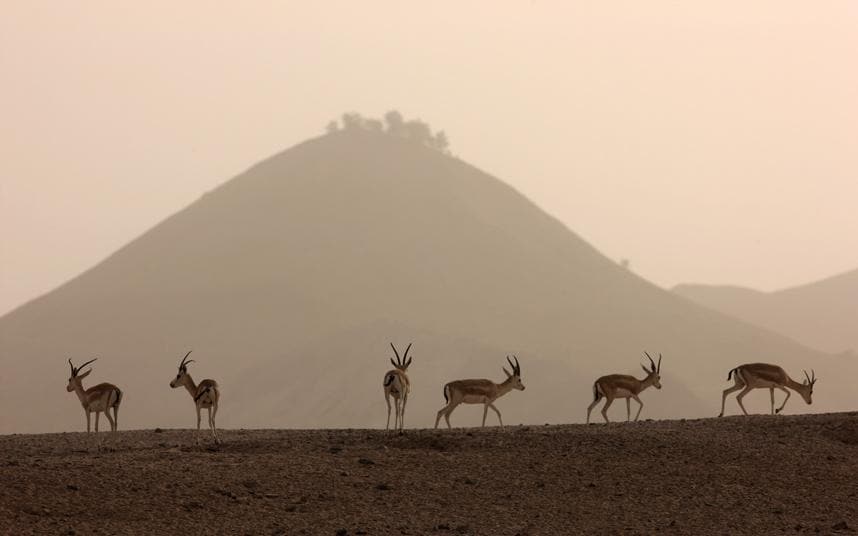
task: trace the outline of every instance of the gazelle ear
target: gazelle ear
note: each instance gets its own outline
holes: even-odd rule
[[[653,372],[653,371],[649,369],[643,364],[641,364],[641,367],[643,371],[647,374],[649,374]]]
[[[803,383],[803,385],[806,385],[804,386],[808,385],[808,381],[806,380],[804,380]]]
[[[507,377],[512,377],[512,374],[504,367],[502,367],[502,369],[505,373]]]
[[[92,369],[90,369],[88,370],[82,374],[79,374],[77,377],[81,379],[86,378],[92,371]]]
[[[390,358],[390,361],[395,368],[398,368],[398,364],[395,362],[393,358]]]

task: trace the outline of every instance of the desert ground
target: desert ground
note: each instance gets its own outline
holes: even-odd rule
[[[141,430],[99,434],[99,438],[81,433],[0,436],[0,534],[320,534],[339,535],[382,534],[468,534],[495,535],[566,534],[846,534],[858,532],[858,412],[820,415],[729,417],[714,419],[585,425],[510,426],[500,429],[409,430],[402,436],[375,430],[223,430],[221,446],[189,430]]]

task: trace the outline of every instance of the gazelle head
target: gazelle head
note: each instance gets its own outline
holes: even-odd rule
[[[813,387],[817,380],[815,376],[815,373],[812,368],[810,377],[805,370],[804,372],[806,378],[803,382],[804,389],[798,391],[804,400],[808,405],[812,404],[812,399]]]
[[[512,355],[515,360],[514,364],[507,355],[507,360],[512,369],[512,374],[505,367],[501,367],[509,379],[507,380],[512,382],[512,387],[515,389],[524,391],[525,387],[521,380],[521,374],[520,365],[516,356]]]
[[[392,348],[396,358],[396,361],[392,357],[390,360],[394,367],[399,370],[405,372],[410,365],[412,361],[412,359],[408,357],[408,353],[413,343],[409,343],[401,359],[393,343],[390,343],[391,348]]]
[[[176,388],[184,384],[185,379],[187,374],[187,366],[195,360],[186,360],[192,351],[189,351],[184,357],[180,363],[178,367],[178,372],[175,378],[169,383],[172,388]]]
[[[661,389],[660,378],[660,366],[662,358],[661,352],[659,356],[658,364],[656,364],[648,353],[644,352],[648,358],[650,362],[650,367],[648,368],[642,364],[641,366],[645,373],[647,373],[647,377],[644,381],[651,378],[652,385],[658,389]]]
[[[86,362],[79,367],[75,367],[72,363],[70,359],[68,360],[71,374],[68,381],[67,387],[67,391],[71,392],[75,390],[76,386],[81,384],[82,379],[89,375],[93,369],[90,369],[81,374],[79,373],[83,368],[98,359],[96,358]]]

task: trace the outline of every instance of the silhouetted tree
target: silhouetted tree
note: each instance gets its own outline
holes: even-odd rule
[[[364,120],[361,115],[357,113],[343,113],[342,118],[343,130],[358,129],[362,129]]]
[[[407,121],[404,125],[405,137],[414,142],[424,145],[431,146],[433,138],[429,125],[418,119]]]
[[[448,153],[449,146],[449,142],[447,137],[444,131],[438,131],[432,140],[432,147],[437,150],[443,153]]]
[[[417,119],[405,121],[401,113],[395,110],[391,110],[386,113],[383,121],[375,118],[366,118],[355,112],[344,113],[341,117],[341,124],[335,120],[330,121],[325,129],[327,133],[333,133],[342,130],[360,130],[385,134],[409,140],[413,142],[449,155],[449,141],[444,131],[439,131],[433,135],[432,131],[429,125],[421,120]]]
[[[364,119],[363,125],[365,129],[371,132],[377,132],[381,133],[384,129],[384,125],[382,121],[378,119],[370,118],[366,118],[368,119]]]
[[[384,120],[387,127],[387,133],[396,136],[402,136],[404,133],[404,119],[400,112],[392,110],[385,113]]]

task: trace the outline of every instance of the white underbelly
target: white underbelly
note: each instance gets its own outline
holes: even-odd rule
[[[482,395],[465,395],[463,399],[463,403],[470,404],[484,404],[486,401],[486,397]]]
[[[615,392],[615,398],[629,398],[633,396],[633,394],[631,391],[624,389],[617,389]]]

